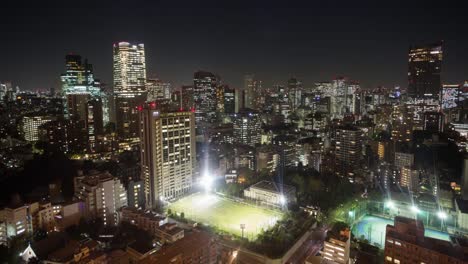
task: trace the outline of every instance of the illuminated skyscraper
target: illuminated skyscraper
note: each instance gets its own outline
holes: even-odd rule
[[[140,116],[141,132],[140,131],[141,145],[141,159],[142,173],[145,184],[145,196],[148,208],[154,208],[160,199],[168,199],[178,197],[186,193],[192,187],[193,177],[196,165],[195,124],[194,114],[191,112],[161,112],[155,109],[143,109]]]
[[[443,55],[443,42],[439,42],[434,44],[422,46],[413,46],[409,49],[408,72],[408,95],[414,98],[431,98],[438,99],[441,89],[441,70]]]
[[[261,104],[262,82],[263,81],[255,80],[254,75],[246,75],[244,78],[244,107],[256,110],[259,110]]]
[[[288,81],[289,102],[290,105],[292,110],[295,111],[302,103],[302,95],[303,91],[302,82],[299,81],[295,78],[290,78]]]
[[[147,89],[147,101],[154,101],[166,99],[170,99],[171,89],[171,83],[165,82],[161,80],[157,79],[148,79],[146,83]]]
[[[94,78],[93,69],[92,65],[87,62],[87,59],[83,63],[80,55],[70,54],[65,56],[65,73],[61,75],[62,91],[64,95],[77,94],[85,94],[95,96],[100,96],[100,89],[99,84]]]
[[[199,71],[194,73],[194,78],[193,95],[195,107],[195,116],[197,121],[208,121],[208,117],[216,112],[216,90],[219,81],[219,77],[210,72]]]
[[[24,138],[27,141],[35,141],[39,140],[39,127],[44,124],[53,120],[53,118],[48,116],[24,116],[22,120],[22,130]]]
[[[121,42],[113,45],[113,68],[114,90],[116,109],[117,132],[122,139],[138,138],[138,114],[137,107],[145,102],[146,98],[146,69],[144,44],[133,45],[127,42]]]
[[[351,179],[355,178],[354,177],[354,170],[359,167],[362,156],[362,151],[363,133],[360,129],[353,127],[341,127],[336,129],[335,140],[335,145],[336,167],[337,175]]]
[[[258,114],[250,109],[243,109],[235,115],[234,120],[234,141],[237,143],[253,146],[261,142],[261,136],[262,132],[261,127],[261,120]]]
[[[62,88],[62,92],[65,96],[66,102],[66,113],[69,119],[73,120],[80,124],[87,132],[88,144],[88,151],[92,152],[94,151],[95,139],[96,135],[102,133],[103,122],[104,118],[103,113],[102,95],[99,81],[94,78],[92,65],[85,60],[83,64],[80,55],[68,54],[65,59],[65,73],[61,75]]]

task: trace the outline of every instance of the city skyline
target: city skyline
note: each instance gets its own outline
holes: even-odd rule
[[[31,5],[25,8],[7,6],[0,30],[9,36],[9,41],[1,43],[0,55],[5,63],[0,66],[0,79],[12,82],[23,90],[59,88],[59,75],[63,70],[64,54],[73,53],[79,54],[93,63],[96,77],[108,86],[112,86],[112,44],[122,41],[145,44],[147,56],[147,74],[172,83],[177,88],[184,84],[191,84],[193,73],[198,70],[210,71],[220,75],[224,82],[234,87],[242,88],[243,76],[252,73],[267,86],[279,83],[285,84],[289,77],[295,76],[307,86],[312,86],[316,82],[343,75],[360,82],[364,88],[399,85],[407,88],[407,70],[406,57],[410,45],[423,45],[443,40],[445,48],[442,83],[460,83],[465,79],[467,52],[462,48],[467,37],[455,31],[464,24],[462,11],[455,8],[429,8],[423,15],[415,6],[409,5],[404,8],[384,8],[343,5],[336,8],[329,6],[319,7],[299,5],[292,9],[274,4],[225,6],[201,4],[197,9],[190,5],[174,6],[159,4],[143,4],[128,8],[121,3],[109,7],[102,2],[95,9],[87,10],[84,6],[75,8],[59,5],[49,8]],[[122,22],[118,18],[125,15],[129,18]],[[21,54],[10,50],[23,49]],[[68,30],[71,34],[62,34]],[[217,19],[215,24],[211,18]]]

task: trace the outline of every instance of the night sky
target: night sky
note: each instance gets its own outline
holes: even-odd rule
[[[253,73],[268,86],[274,83],[285,83],[291,75],[303,80],[305,87],[311,87],[315,81],[329,80],[333,77],[343,75],[360,82],[366,89],[380,85],[391,86],[395,84],[407,87],[407,52],[409,44],[433,42],[442,39],[446,42],[442,78],[445,83],[460,82],[468,78],[468,27],[467,10],[461,7],[445,7],[424,2],[424,9],[411,6],[385,6],[376,0],[374,5],[359,5],[355,1],[331,2],[328,6],[290,1],[235,1],[235,6],[215,2],[179,1],[95,1],[101,4],[82,1],[62,1],[54,3],[49,1],[20,2],[16,5],[2,3],[0,19],[0,80],[9,80],[22,89],[47,89],[51,87],[59,88],[59,76],[64,70],[64,56],[71,52],[87,57],[94,66],[96,76],[106,83],[112,85],[112,43],[120,41],[144,43],[146,47],[148,77],[157,77],[172,82],[177,86],[191,83],[194,70],[205,70],[218,73],[226,83],[236,87],[242,86],[244,73]]]

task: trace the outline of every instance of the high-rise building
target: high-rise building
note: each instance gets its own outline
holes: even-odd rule
[[[181,87],[182,106],[181,106],[183,110],[188,111],[192,111],[190,110],[195,109],[194,97],[193,92],[193,86],[189,86],[185,85]]]
[[[414,164],[414,154],[410,153],[400,152],[395,152],[395,159],[394,163],[395,167],[399,168],[406,167],[412,167]]]
[[[406,167],[401,168],[400,181],[400,186],[409,190],[412,192],[418,191],[417,190],[419,186],[419,174],[418,170],[413,169],[410,167]]]
[[[358,167],[361,160],[362,154],[362,141],[363,139],[361,130],[354,127],[348,126],[336,129],[335,134],[335,146],[336,166],[336,170],[337,174],[343,177],[354,178],[354,170]]]
[[[296,109],[302,105],[302,99],[303,91],[302,82],[301,82],[295,78],[290,78],[288,81],[288,87],[289,103],[293,111],[298,110]]]
[[[414,122],[412,112],[408,106],[404,105],[393,105],[393,111],[391,115],[392,119],[392,132],[391,139],[396,142],[407,142],[411,141],[414,126]]]
[[[39,139],[39,127],[44,124],[53,120],[54,119],[53,117],[45,116],[24,116],[22,120],[22,130],[24,138],[27,141],[38,141]]]
[[[224,86],[223,93],[224,93],[223,98],[224,108],[224,112],[230,114],[235,113],[235,89],[227,86]]]
[[[96,135],[101,134],[104,120],[104,107],[102,103],[102,94],[99,80],[95,79],[94,77],[92,65],[85,60],[82,64],[81,56],[72,54],[66,56],[65,67],[65,73],[61,75],[62,91],[66,99],[66,111],[68,118],[81,123],[88,134],[88,151],[94,152],[95,148],[95,139]]]
[[[63,95],[76,94],[86,94],[96,96],[100,96],[100,90],[99,83],[94,77],[93,68],[91,64],[90,65],[86,59],[83,63],[81,55],[70,54],[65,56],[65,73],[61,75],[62,91]]]
[[[252,109],[256,110],[260,110],[261,103],[262,89],[262,81],[256,80],[254,75],[246,75],[244,78],[244,105],[243,107]]]
[[[148,79],[146,83],[147,89],[147,101],[154,101],[166,99],[170,99],[171,87],[171,83],[165,82],[161,80],[157,79]]]
[[[160,199],[164,200],[181,196],[191,189],[196,166],[195,121],[193,112],[160,112],[160,110],[146,108],[141,111],[140,117],[141,131],[140,135],[141,143],[141,162],[143,179],[145,183],[146,206],[150,208],[155,207]]]
[[[101,218],[105,225],[117,225],[119,221],[118,216],[118,210],[127,205],[127,193],[123,185],[119,179],[106,172],[104,173],[96,173],[88,175],[79,176],[74,178],[74,195],[76,199],[84,202],[85,206],[85,213],[88,218]]]
[[[431,98],[438,99],[441,91],[441,70],[443,55],[443,42],[439,42],[434,44],[419,46],[413,46],[409,48],[408,73],[408,96],[415,98]]]
[[[230,88],[228,85],[221,85],[217,88],[216,92],[217,106],[217,112],[222,113],[235,113],[235,90]]]
[[[261,125],[261,120],[259,114],[254,111],[250,109],[243,109],[235,115],[234,120],[234,141],[237,143],[253,146],[261,142],[261,136],[262,132]]]
[[[394,225],[386,225],[384,263],[449,263],[458,264],[467,263],[463,247],[455,245],[448,241],[433,238],[425,236],[425,229],[421,220],[417,220],[398,216],[394,220]]]
[[[116,110],[117,131],[120,137],[124,139],[138,138],[138,112],[137,108],[145,102],[146,98],[146,68],[144,44],[139,44],[135,45],[127,42],[121,42],[113,45],[113,71],[114,91]]]
[[[194,75],[193,98],[195,106],[195,117],[197,121],[207,121],[210,119],[208,117],[216,112],[216,89],[218,86],[219,78],[214,74],[210,72],[200,71],[196,71]]]

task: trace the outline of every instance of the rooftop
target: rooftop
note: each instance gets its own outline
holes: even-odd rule
[[[289,192],[293,192],[295,191],[295,187],[288,185],[278,183],[270,181],[265,181],[261,181],[249,187],[252,188],[260,189],[272,192],[280,192],[281,189],[282,191],[287,193]]]
[[[206,248],[210,242],[212,238],[208,233],[199,231],[195,231],[186,235],[184,238],[173,243],[172,244],[163,246],[160,250],[155,253],[144,259],[143,259],[141,263],[171,263],[176,258],[180,258],[184,256],[190,256],[194,251],[198,251],[199,249]]]

